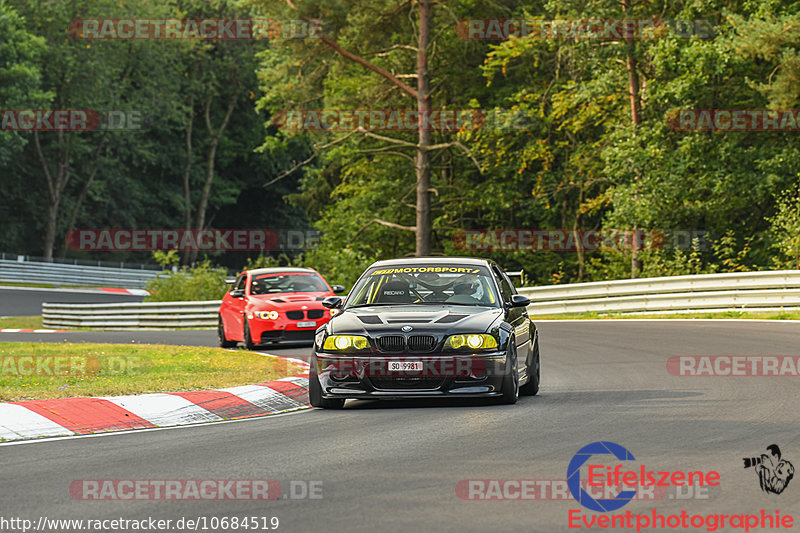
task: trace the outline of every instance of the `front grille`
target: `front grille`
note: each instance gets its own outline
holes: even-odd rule
[[[315,332],[312,328],[307,330],[291,331],[284,331],[282,336],[282,340],[291,341],[310,341],[314,339]]]
[[[437,389],[442,385],[444,380],[441,378],[419,377],[398,377],[396,378],[371,378],[371,382],[376,389],[389,390],[433,390]]]
[[[307,311],[307,317],[310,319],[318,319],[323,317],[324,311],[322,310],[317,310],[313,309]]]
[[[292,331],[277,330],[275,331],[266,331],[262,333],[261,339],[261,343],[264,343],[278,341],[312,341],[314,338],[315,331],[311,329],[306,330]]]
[[[408,342],[408,347],[410,352],[430,352],[436,347],[436,339],[434,336],[424,335],[414,335],[409,337]]]
[[[304,318],[304,316],[303,311],[293,310],[291,311],[287,311],[286,314],[287,318],[291,319],[292,320],[300,320]]]
[[[400,352],[404,351],[405,345],[405,340],[403,336],[399,335],[391,335],[378,338],[378,343],[381,350],[385,352]]]

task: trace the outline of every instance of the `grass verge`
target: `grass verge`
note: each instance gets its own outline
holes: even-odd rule
[[[22,317],[10,317],[0,318],[0,329],[42,329],[42,316],[24,316]]]
[[[81,343],[74,344],[19,342],[0,343],[0,402],[84,396],[105,396],[215,389],[225,387],[260,383],[301,373],[302,369],[284,360],[263,356],[254,352],[207,347]]]
[[[786,320],[800,320],[800,311],[771,312],[731,311],[725,312],[707,312],[664,314],[601,314],[593,312],[589,313],[578,313],[551,315],[529,315],[534,320],[560,320],[593,319],[601,320],[606,319],[753,319]]]

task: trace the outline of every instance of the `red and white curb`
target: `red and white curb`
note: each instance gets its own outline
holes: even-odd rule
[[[308,364],[302,361],[289,359],[304,368],[304,372],[295,376],[263,383],[215,390],[105,397],[82,397],[26,401],[0,404],[0,441],[94,434],[95,433],[176,426],[264,416],[308,408]]]
[[[0,333],[56,333],[67,332],[70,330],[64,330],[42,329],[20,329],[4,328],[0,328]]]
[[[144,296],[149,296],[150,292],[144,289],[128,289],[120,288],[100,287],[99,290],[110,293],[125,294]]]

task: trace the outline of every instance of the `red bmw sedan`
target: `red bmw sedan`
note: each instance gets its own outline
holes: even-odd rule
[[[329,321],[333,311],[322,306],[322,301],[327,297],[344,291],[344,287],[339,285],[329,286],[319,273],[309,268],[263,268],[243,272],[233,281],[231,289],[224,295],[218,314],[218,336],[220,347],[232,347],[242,341],[247,349],[254,349],[256,345],[284,341],[313,341],[315,330]]]

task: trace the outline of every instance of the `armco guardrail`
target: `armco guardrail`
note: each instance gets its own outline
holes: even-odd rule
[[[217,324],[217,314],[221,301],[187,301],[185,302],[164,302],[97,304],[42,303],[43,326],[48,328],[63,327],[86,327],[102,329],[140,329],[215,328]]]
[[[636,279],[551,286],[520,288],[519,292],[531,298],[532,302],[528,309],[531,315],[595,312],[602,313],[620,313],[718,310],[757,310],[787,308],[800,308],[800,271],[768,271]],[[92,304],[43,304],[43,326],[48,327],[89,327],[103,329],[138,329],[215,328],[220,301],[185,302]]]
[[[532,299],[528,310],[531,315],[579,313],[591,312],[606,313],[666,312],[712,310],[759,310],[787,308],[800,308],[800,270],[785,270],[664,277],[524,288],[517,290]]]
[[[0,281],[9,282],[42,283],[64,285],[97,285],[124,288],[144,288],[147,281],[154,279],[161,274],[161,270],[152,270],[79,265],[43,262],[24,261],[0,259]]]

